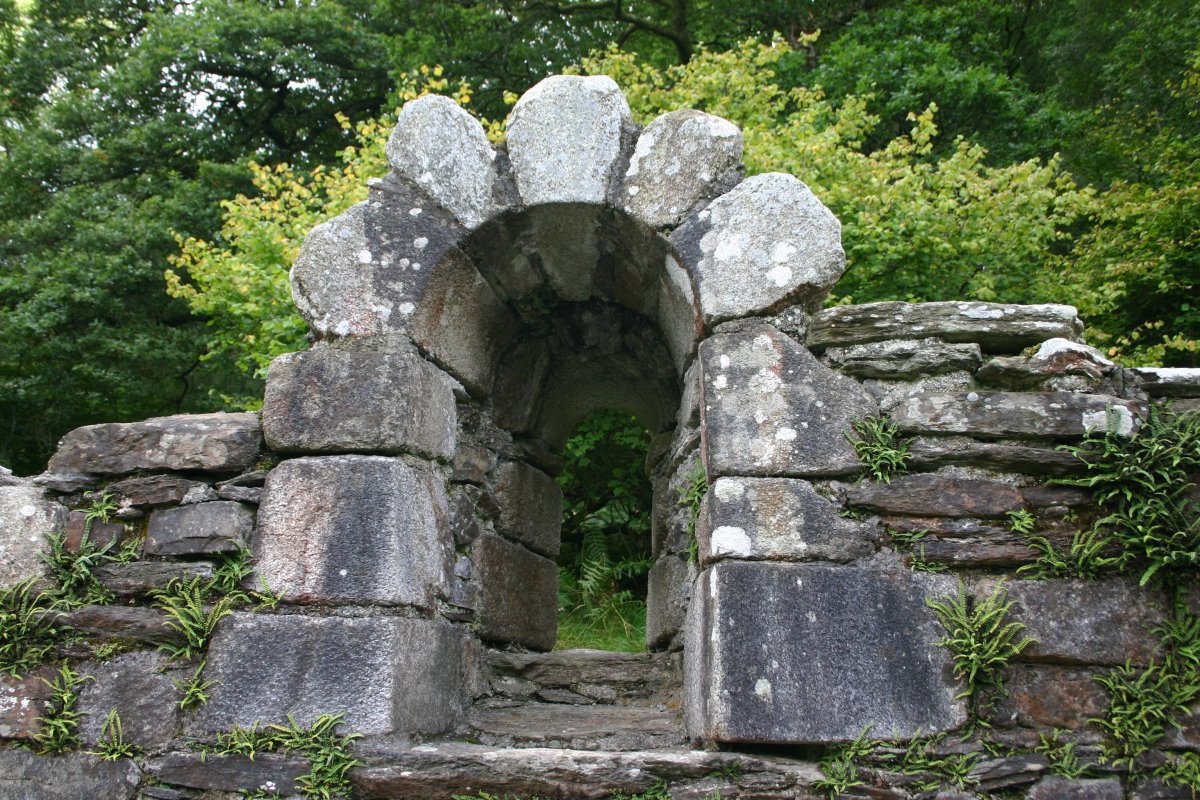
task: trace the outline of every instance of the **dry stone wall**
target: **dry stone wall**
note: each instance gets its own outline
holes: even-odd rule
[[[43,476],[0,479],[0,586],[35,578],[46,587],[45,534],[80,554],[110,539],[127,557],[96,566],[96,593],[51,617],[63,634],[42,661],[65,660],[89,678],[77,698],[83,749],[103,744],[105,718],[115,708],[139,754],[111,763],[0,747],[0,797],[213,797],[212,792],[301,791],[305,764],[294,755],[199,755],[195,748],[234,727],[343,714],[364,765],[350,772],[355,797],[444,798],[473,790],[593,798],[668,781],[673,797],[814,797],[828,794],[811,760],[863,734],[901,741],[960,733],[926,746],[964,762],[961,798],[1002,790],[1030,797],[1184,797],[1144,776],[1165,761],[1200,749],[1195,708],[1133,767],[1101,759],[1107,696],[1097,677],[1162,661],[1169,597],[1128,577],[1024,580],[1041,554],[1031,537],[1066,551],[1099,513],[1091,493],[1051,480],[1080,475],[1084,462],[1059,448],[1095,433],[1142,436],[1152,405],[1200,406],[1200,370],[1124,369],[1084,342],[1075,308],[961,302],[820,307],[845,266],[838,221],[796,177],[773,173],[742,180],[740,132],[728,122],[697,111],[672,112],[639,130],[611,79],[556,76],[531,89],[515,107],[503,149],[489,143],[478,122],[445,97],[408,103],[386,148],[393,173],[372,183],[368,200],[311,231],[292,273],[293,295],[315,338],[312,349],[279,357],[270,367],[262,413],[198,415],[84,427],[65,436]],[[646,632],[652,656],[538,655],[555,644],[561,504],[556,454],[573,426],[591,411],[614,406],[637,414],[655,435],[646,468],[655,488]],[[967,695],[932,602],[960,596],[982,603],[1001,585],[1031,642],[1004,670],[1008,691],[987,704]],[[173,659],[157,649],[184,644],[154,595],[174,581],[212,582],[248,548],[255,572],[239,576],[245,603],[219,621],[205,651]],[[0,677],[0,738],[19,745],[46,733],[55,668],[41,664]],[[905,470],[888,481],[869,479],[854,440],[864,419],[894,425],[909,452]],[[1040,744],[1060,729],[1093,771],[1087,780],[1055,778]],[[863,772],[873,798],[932,797],[913,778],[878,765]],[[180,710],[192,677],[203,676],[208,702]]]

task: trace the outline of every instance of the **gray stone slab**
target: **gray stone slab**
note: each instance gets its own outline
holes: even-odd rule
[[[908,467],[915,470],[932,470],[946,466],[974,466],[1004,472],[1016,472],[1034,475],[1065,475],[1081,472],[1084,465],[1079,459],[1067,452],[1051,448],[996,442],[981,442],[968,437],[956,436],[937,436],[933,437],[915,437],[910,443]]]
[[[556,76],[547,77],[525,93],[514,106],[507,124],[507,145],[517,187],[526,206],[572,202],[602,204],[608,195],[610,182],[620,157],[624,127],[630,123],[630,108],[615,82],[607,76]]]
[[[215,682],[210,699],[187,725],[194,733],[226,730],[234,724],[282,722],[292,713],[300,725],[309,726],[318,715],[345,713],[345,730],[370,736],[398,733],[437,733],[453,728],[461,718],[465,705],[463,666],[464,635],[453,627],[435,621],[389,617],[308,617],[292,615],[257,615],[239,612],[223,620],[209,647],[205,678]]]
[[[935,338],[921,339],[902,339],[839,347],[828,347],[824,354],[829,363],[843,372],[860,378],[905,379],[935,376],[962,370],[974,370],[981,362],[982,357],[978,343],[948,343]]]
[[[396,459],[377,456],[325,456],[294,459],[283,462],[267,476],[253,547],[259,576],[288,602],[310,604],[413,605],[432,609],[436,597],[445,594],[452,546],[447,499],[441,481]]]
[[[48,472],[78,472],[110,475],[146,470],[196,471],[221,473],[240,472],[250,468],[258,458],[262,443],[260,422],[257,413],[215,413],[182,415],[154,418],[132,423],[108,423],[77,428],[64,436],[49,463]]]
[[[861,482],[848,488],[846,495],[848,505],[887,514],[906,514],[918,516],[974,517],[1002,518],[1009,512],[1023,508],[1026,501],[1019,490],[1007,484],[992,480],[982,479],[955,478],[938,474],[915,474],[901,476],[888,483]]]
[[[991,359],[977,371],[976,376],[981,383],[1012,389],[1040,389],[1056,391],[1091,391],[1101,383],[1106,376],[1116,369],[1116,365],[1095,348],[1063,338],[1054,338],[1043,342],[1034,352],[1017,356],[999,356]]]
[[[1200,368],[1138,368],[1133,371],[1140,380],[1142,388],[1149,394],[1156,397],[1172,397],[1193,398],[1200,397]]]
[[[274,359],[269,367],[263,411],[263,432],[269,448],[278,453],[411,453],[446,460],[454,454],[456,414],[452,388],[444,373],[414,353],[382,353],[320,348],[308,351],[284,354]]]
[[[950,677],[950,653],[937,644],[943,632],[925,600],[928,595],[953,594],[953,579],[859,568],[723,561],[707,569],[700,576],[688,616],[685,655],[685,682],[689,733],[694,737],[730,743],[825,744],[851,740],[870,724],[883,736],[903,739],[956,728],[967,720],[965,702],[954,697],[961,689]]]
[[[985,438],[1022,438],[1051,437],[1061,439],[1082,438],[1086,433],[1111,431],[1125,436],[1139,429],[1147,410],[1141,402],[1105,395],[1085,395],[1066,392],[1009,392],[970,391],[964,392],[918,394],[907,398],[889,410],[888,415],[904,432],[963,434]]]
[[[862,468],[846,433],[854,420],[871,415],[876,409],[875,400],[855,381],[819,363],[811,353],[770,326],[750,323],[739,332],[714,335],[700,345],[702,394],[701,415],[704,432],[705,461],[710,477],[726,475],[799,477],[850,474]]]
[[[672,234],[671,240],[699,286],[699,301],[707,324],[775,311],[788,304],[818,306],[845,270],[845,254],[841,244],[841,224],[801,181],[782,173],[766,173],[749,178],[689,219]]]
[[[191,677],[192,669],[186,668],[167,671],[167,659],[165,655],[153,652],[135,652],[122,655],[101,664],[89,664],[84,672],[91,677],[80,688],[78,709],[81,714],[79,733],[84,742],[93,747],[101,742],[108,713],[115,710],[119,716],[125,741],[147,751],[154,751],[166,747],[178,734],[180,722],[178,703],[183,694],[172,682],[172,676],[182,681]]]
[[[115,594],[123,596],[145,594],[155,589],[165,588],[172,580],[187,582],[196,578],[208,580],[213,577],[214,564],[209,561],[147,561],[140,560],[127,563],[117,563],[103,564],[94,569],[93,573],[99,582]]]
[[[449,211],[469,230],[476,228],[494,213],[493,188],[497,178],[496,155],[481,124],[451,98],[438,95],[427,95],[404,104],[386,146],[387,159],[392,168],[425,191]]]
[[[262,792],[271,795],[288,796],[299,795],[303,788],[298,779],[310,772],[311,766],[307,758],[300,755],[282,755],[274,753],[257,753],[253,759],[239,755],[218,755],[206,753],[171,753],[148,761],[148,771],[161,781],[172,786],[246,793]]]
[[[157,510],[150,516],[144,552],[151,555],[191,555],[224,552],[234,552],[248,544],[255,525],[255,513],[250,507],[231,501],[216,501]]]
[[[666,554],[657,561],[648,574],[646,634],[647,646],[652,649],[666,648],[682,630],[695,569],[686,558],[678,554]]]
[[[477,617],[479,636],[489,641],[517,643],[538,650],[550,650],[555,643],[557,630],[558,568],[555,563],[494,535],[485,533],[475,540],[472,551],[476,579],[480,589],[479,609]]]
[[[1027,796],[1028,800],[1122,800],[1124,794],[1120,780],[1115,778],[1071,780],[1055,776],[1046,776],[1031,788]]]
[[[176,475],[149,475],[129,478],[110,484],[105,488],[121,506],[143,507],[180,504],[193,490],[206,486],[203,482],[186,479]]]
[[[657,320],[678,374],[682,375],[693,360],[696,344],[704,334],[705,326],[703,316],[691,276],[673,255],[664,258],[664,268],[659,277]]]
[[[24,749],[0,749],[0,798],[12,800],[131,800],[135,795],[141,774],[132,760],[103,761],[97,757],[74,753],[51,757],[37,755]]]
[[[9,588],[27,579],[45,574],[45,565],[39,556],[45,545],[47,534],[61,532],[67,524],[68,513],[65,507],[47,498],[43,490],[30,486],[0,486],[0,590]]]
[[[500,509],[496,524],[499,532],[541,555],[551,558],[557,557],[561,541],[560,532],[562,520],[562,492],[557,483],[542,471],[520,462],[503,462],[492,474],[492,487]]]
[[[731,177],[739,177],[744,139],[736,125],[722,118],[694,110],[678,110],[659,116],[641,132],[625,174],[622,196],[625,209],[652,228],[675,227],[692,211],[705,205],[719,195]]]
[[[1072,664],[1120,665],[1128,661],[1141,665],[1161,660],[1160,643],[1153,629],[1165,622],[1162,611],[1167,599],[1157,592],[1137,587],[1133,581],[1115,578],[1097,581],[1062,580],[1014,581],[1007,583],[1008,599],[1013,602],[1011,617],[1025,625],[1023,634],[1036,640],[1021,655],[1022,660]],[[984,580],[975,589],[975,594],[986,594],[995,583]]]
[[[801,561],[818,560],[844,562],[870,556],[879,537],[876,525],[843,518],[834,505],[815,491],[809,482],[794,479],[722,477],[710,487],[703,501],[696,528],[701,565],[722,559]]]
[[[1054,304],[1032,305],[1010,305],[969,301],[956,301],[913,304],[895,301],[823,309],[814,316],[808,335],[808,345],[815,350],[896,339],[936,337],[948,342],[976,342],[988,353],[1014,353],[1057,336],[1080,342],[1083,326],[1074,307]]]
[[[131,640],[147,644],[179,641],[181,637],[178,631],[168,626],[165,612],[145,606],[119,605],[102,606],[98,605],[88,605],[66,612],[59,612],[54,620],[56,624],[72,628],[80,632],[96,637],[113,640]]]

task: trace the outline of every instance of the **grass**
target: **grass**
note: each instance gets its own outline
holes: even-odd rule
[[[559,613],[556,650],[584,648],[626,652],[641,652],[645,650],[646,604],[634,598],[625,602],[619,602],[610,598],[604,606],[586,608],[580,607],[564,609]]]
[[[690,563],[699,564],[699,545],[696,533],[696,527],[703,499],[708,489],[708,481],[703,461],[697,460],[696,465],[687,476],[686,483],[678,501],[679,507],[687,511],[689,515],[688,524],[688,546],[687,553]]]

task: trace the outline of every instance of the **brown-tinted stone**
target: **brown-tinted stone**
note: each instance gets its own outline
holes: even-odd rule
[[[88,539],[93,547],[102,547],[112,542],[113,554],[122,545],[126,536],[126,528],[124,524],[119,522],[105,522],[96,518],[89,524],[86,519],[86,513],[79,511],[73,511],[68,515],[64,541],[64,548],[72,553],[79,553],[84,533],[88,531]]]
[[[174,475],[150,475],[130,478],[111,484],[106,489],[118,503],[136,506],[153,506],[177,504],[183,501],[190,491],[206,484]]]
[[[0,738],[29,739],[43,728],[38,719],[46,714],[51,691],[46,681],[53,679],[54,671],[51,667],[41,667],[30,671],[20,678],[0,672]]]
[[[186,582],[198,577],[204,580],[212,579],[214,564],[207,561],[139,561],[127,563],[116,563],[102,564],[94,569],[93,573],[103,586],[118,595],[125,596],[145,594],[155,589],[165,588],[173,579]]]
[[[179,639],[179,633],[166,625],[166,613],[153,608],[134,606],[104,606],[90,605],[56,615],[55,622],[87,634],[108,639],[130,639],[151,644]]]
[[[1114,778],[1071,780],[1055,776],[1046,776],[1032,788],[1027,796],[1027,800],[1121,800],[1124,796],[1120,781]]]
[[[1020,491],[1006,484],[991,480],[954,478],[936,474],[913,474],[893,479],[890,483],[862,482],[847,489],[847,503],[852,506],[888,514],[927,515],[962,517],[1004,517],[1008,512],[1022,509],[1023,501]]]
[[[1000,699],[990,716],[991,721],[999,726],[1007,723],[1044,730],[1057,729],[1081,731],[1086,727],[1089,719],[1102,716],[1107,706],[1108,699],[1106,690],[1094,680],[1096,671],[1055,665],[1014,664],[1009,667],[1004,678],[1008,696]]]

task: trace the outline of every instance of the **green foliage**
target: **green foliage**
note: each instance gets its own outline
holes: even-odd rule
[[[1071,741],[1063,741],[1061,737],[1067,732],[1055,729],[1051,734],[1039,734],[1040,743],[1034,751],[1045,756],[1052,774],[1071,780],[1079,779],[1087,772],[1087,768],[1080,762],[1077,754],[1075,742]]]
[[[82,683],[90,678],[78,674],[68,664],[64,664],[58,669],[56,677],[52,680],[42,679],[50,689],[47,714],[37,719],[43,728],[32,736],[39,753],[49,755],[64,753],[73,749],[79,745],[78,727],[80,715],[76,708],[79,690]]]
[[[1021,509],[1012,511],[1006,513],[1009,523],[1009,530],[1015,533],[1027,536],[1033,533],[1036,527],[1037,520],[1035,515],[1026,509]]]
[[[217,734],[216,752],[225,755],[243,755],[252,759],[260,752],[298,753],[306,757],[310,765],[310,772],[299,779],[304,797],[325,800],[336,797],[349,796],[351,787],[347,776],[348,770],[361,763],[350,754],[349,745],[362,735],[337,733],[337,728],[342,725],[344,714],[320,714],[308,728],[299,725],[293,715],[288,715],[286,725],[272,724],[261,727],[256,723],[247,728],[235,725],[231,730]]]
[[[192,710],[207,702],[209,698],[208,692],[216,683],[212,681],[205,681],[202,676],[207,660],[202,660],[187,680],[172,678],[172,683],[182,692],[182,696],[178,703],[180,710],[185,711]]]
[[[1165,753],[1165,762],[1154,771],[1154,776],[1167,785],[1172,786],[1188,787],[1192,789],[1194,794],[1200,786],[1200,753],[1191,752]]]
[[[113,761],[133,757],[137,752],[134,745],[125,741],[122,722],[117,709],[113,707],[108,714],[102,727],[96,750],[88,752],[99,757],[105,761]]]
[[[1145,670],[1128,663],[1095,678],[1109,692],[1109,704],[1104,717],[1089,719],[1104,731],[1108,741],[1106,755],[1116,763],[1123,763],[1132,768],[1136,759],[1156,745],[1165,737],[1167,727],[1180,715],[1187,713],[1190,705],[1200,694],[1200,688],[1193,684],[1182,684],[1175,675],[1163,667],[1151,663]]]
[[[658,781],[650,786],[643,792],[635,794],[628,794],[619,791],[613,793],[608,800],[671,800],[671,796],[665,781]]]
[[[812,788],[818,791],[827,792],[829,799],[833,800],[855,786],[864,785],[859,773],[859,761],[873,753],[878,743],[868,737],[872,726],[868,725],[851,741],[843,745],[831,748],[819,764],[823,777],[812,782]]]
[[[688,555],[690,563],[699,564],[699,545],[696,533],[696,526],[701,509],[701,505],[708,488],[708,480],[703,461],[698,458],[695,465],[687,477],[678,502],[679,506],[688,512]]]
[[[221,553],[217,554],[210,590],[227,595],[241,592],[242,583],[253,573],[253,559],[251,551],[242,545],[238,545],[237,549],[232,552]]]
[[[77,549],[73,551],[67,547],[65,530],[46,533],[46,550],[38,554],[47,566],[48,577],[55,585],[54,595],[65,608],[73,608],[89,604],[109,604],[114,598],[112,592],[105,588],[94,575],[94,571],[98,566],[119,560],[112,551],[117,541],[116,537],[100,546],[91,541],[90,520],[82,535]]]
[[[864,468],[865,476],[877,481],[890,482],[891,478],[904,473],[909,455],[909,442],[900,436],[898,426],[881,416],[872,416],[856,420],[852,424],[854,436],[846,434]]]
[[[220,620],[232,612],[235,601],[229,596],[212,596],[213,584],[197,576],[188,581],[172,580],[165,589],[157,590],[153,593],[155,606],[167,614],[165,624],[177,632],[183,639],[181,643],[170,642],[160,645],[160,649],[169,653],[172,659],[190,660],[203,654]]]
[[[648,432],[629,414],[605,410],[585,419],[564,445],[564,467],[557,480],[563,492],[564,510],[560,557],[559,636],[556,648],[579,647],[635,651],[645,648],[645,574],[654,563],[650,551],[650,518],[652,491],[643,469],[649,441]]]
[[[1057,479],[1059,483],[1090,488],[1104,514],[1096,523],[1097,537],[1110,539],[1118,549],[1111,562],[1114,569],[1139,571],[1142,586],[1158,575],[1168,581],[1194,571],[1200,560],[1200,506],[1190,494],[1195,486],[1189,476],[1200,469],[1200,412],[1173,414],[1153,407],[1139,434],[1128,438],[1111,431],[1089,438],[1083,445],[1063,447],[1087,465],[1082,477]]]
[[[924,529],[912,531],[899,531],[888,529],[888,537],[894,547],[899,551],[911,551],[915,546],[929,535],[929,531]]]
[[[1035,562],[1017,568],[1017,575],[1024,574],[1033,579],[1042,579],[1064,577],[1094,580],[1114,567],[1116,560],[1105,554],[1111,549],[1111,539],[1095,528],[1078,530],[1073,533],[1069,549],[1065,552],[1060,551],[1044,536],[1026,535],[1026,543],[1039,554]]]
[[[40,664],[53,652],[59,633],[51,621],[58,604],[43,591],[33,595],[34,578],[30,578],[8,589],[0,589],[0,671],[19,678],[30,669]]]
[[[1008,662],[1034,641],[1029,638],[1019,638],[1024,625],[1008,618],[1012,603],[1007,600],[1007,592],[1002,581],[984,598],[972,597],[960,580],[957,594],[953,597],[927,598],[926,602],[937,614],[947,634],[939,643],[950,650],[953,656],[955,677],[965,682],[966,688],[958,697],[968,697],[978,704],[984,691],[995,697],[1004,695],[1003,672]]]

